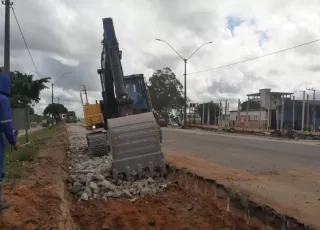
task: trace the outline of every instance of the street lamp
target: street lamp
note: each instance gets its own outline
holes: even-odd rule
[[[55,84],[57,81],[57,80],[66,75],[71,73],[73,72],[69,72],[65,73],[60,76],[56,79]],[[54,83],[52,83],[52,105],[54,102],[54,98],[53,87]],[[53,122],[54,118],[53,120],[53,115],[52,113],[51,124],[53,128]]]
[[[184,115],[184,122],[183,126],[185,126],[187,119],[186,110],[187,104],[187,100],[186,87],[187,89],[186,77],[187,73],[186,72],[187,61],[201,48],[205,45],[213,43],[211,42],[213,41],[207,42],[205,43],[200,46],[187,58],[183,58],[168,42],[164,40],[157,38],[155,39],[158,41],[160,41],[166,43],[179,57],[183,60],[185,65],[184,82]]]

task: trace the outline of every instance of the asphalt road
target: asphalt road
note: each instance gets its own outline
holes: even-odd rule
[[[234,168],[243,169],[255,172],[262,172],[286,169],[320,167],[320,146],[289,142],[251,137],[244,137],[222,136],[218,134],[202,131],[186,130],[163,128],[163,148],[178,151],[184,154],[195,156],[206,159],[220,165],[229,166]]]

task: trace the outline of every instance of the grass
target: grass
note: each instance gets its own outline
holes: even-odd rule
[[[29,141],[33,144],[28,144],[24,146],[17,150],[12,150],[12,146],[7,146],[6,150],[5,159],[5,174],[4,183],[9,184],[14,181],[23,177],[23,168],[24,162],[34,160],[38,153],[40,148],[47,143],[47,140],[57,131],[58,127],[57,125],[53,127],[45,127],[39,130],[33,132],[29,134]],[[22,144],[26,143],[26,138],[24,134],[18,137],[19,142],[22,146]]]

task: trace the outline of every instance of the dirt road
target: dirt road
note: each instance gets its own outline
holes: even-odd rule
[[[301,221],[305,223],[311,224],[320,228],[320,215],[318,211],[320,208],[320,147],[313,144],[294,144],[291,142],[271,140],[265,140],[261,138],[221,136],[202,131],[184,131],[164,129],[163,149],[166,154],[169,161],[174,162],[181,167],[187,168],[195,172],[217,180],[223,183],[231,186],[235,189],[249,194],[252,199],[260,203],[274,207],[277,211],[297,218]]]
[[[167,191],[155,196],[140,197],[134,200],[130,198],[113,198],[83,201],[78,202],[65,188],[64,179],[68,175],[67,156],[67,134],[65,128],[61,128],[41,150],[35,160],[25,163],[25,169],[24,178],[16,183],[15,188],[6,188],[4,198],[12,202],[13,207],[5,211],[1,220],[0,229],[14,229],[31,230],[40,229],[97,230],[101,229],[108,230],[135,230],[153,229],[170,230],[175,229],[179,230],[218,229],[262,229],[262,225],[258,220],[252,219],[248,225],[243,213],[227,209],[228,203],[217,194],[217,198],[212,196],[213,192],[206,187],[199,185],[196,190],[189,189],[181,183],[179,177],[172,176]],[[187,177],[182,177],[182,181],[186,182]]]

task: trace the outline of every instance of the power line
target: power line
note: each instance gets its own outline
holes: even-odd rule
[[[315,40],[298,45],[288,48],[280,50],[270,53],[260,56],[244,60],[233,63],[228,64],[212,68],[200,71],[192,72],[193,73],[188,73],[188,75],[193,74],[204,72],[210,71],[222,68],[227,67],[238,64],[254,60],[258,59],[275,54],[279,53],[293,49],[303,46],[307,45],[320,41],[320,39],[316,39],[318,40]]]
[[[36,71],[38,75],[39,79],[41,79],[39,73],[38,69],[37,68],[33,58],[30,51],[25,38],[20,25],[16,15],[13,7],[11,6],[12,11],[18,26],[20,32],[23,39],[28,52],[33,64]]]

